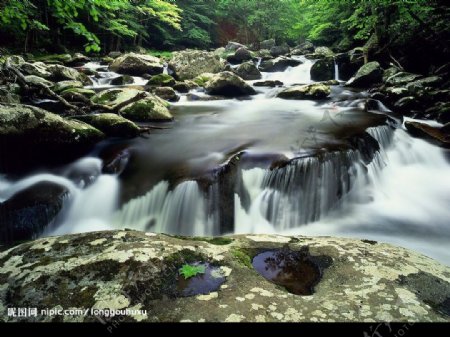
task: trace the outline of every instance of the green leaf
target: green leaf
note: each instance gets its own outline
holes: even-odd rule
[[[205,266],[198,266],[185,264],[185,265],[181,266],[183,267],[179,270],[179,274],[183,276],[186,279],[193,277],[199,274],[204,274],[206,269]]]

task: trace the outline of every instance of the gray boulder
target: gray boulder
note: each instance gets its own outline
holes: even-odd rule
[[[226,71],[215,75],[206,83],[205,88],[206,92],[211,95],[219,95],[229,97],[233,97],[251,95],[257,94],[256,93],[255,89],[246,83],[243,79],[236,75],[231,72]]]
[[[142,76],[145,74],[154,75],[163,73],[164,68],[159,58],[149,55],[139,54],[133,53],[129,53],[115,58],[114,60],[109,66],[110,70],[118,73],[123,74],[135,76]]]
[[[225,63],[221,60],[220,56],[210,52],[194,50],[185,50],[183,51],[173,53],[173,56],[169,63],[169,67],[173,72],[174,77],[180,80],[192,79],[203,73],[217,73],[225,69]]]
[[[312,81],[324,81],[331,80],[335,78],[335,70],[334,59],[332,58],[324,58],[316,61],[311,68],[310,72],[311,76]]]
[[[245,62],[238,66],[234,71],[240,77],[245,80],[257,80],[262,78],[262,76],[260,72],[256,66],[253,62]]]
[[[318,99],[323,99],[327,98],[330,94],[331,90],[329,86],[321,83],[313,83],[315,84],[295,86],[286,89],[280,92],[277,97],[285,99],[311,100]]]
[[[284,71],[289,67],[294,67],[299,65],[303,63],[299,60],[282,56],[277,58],[268,60],[261,62],[259,69],[260,71],[267,72],[277,72]]]
[[[349,80],[346,84],[348,86],[366,88],[378,83],[382,80],[383,71],[379,63],[375,61],[368,63],[364,65],[359,69],[354,77]]]

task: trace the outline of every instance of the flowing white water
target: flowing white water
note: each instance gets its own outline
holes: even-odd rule
[[[311,79],[310,72],[311,67],[314,62],[308,59],[303,56],[293,56],[293,58],[304,62],[298,66],[294,67],[288,67],[285,71],[281,72],[269,72],[263,73],[262,80],[278,80],[282,82],[286,85],[299,84],[304,84],[311,83]]]
[[[348,236],[390,242],[425,253],[450,265],[450,253],[447,248],[450,241],[450,197],[448,193],[450,186],[449,164],[442,150],[424,141],[412,138],[402,129],[393,130],[386,126],[367,129],[368,133],[377,140],[381,148],[370,164],[365,164],[360,153],[353,151],[330,152],[322,156],[299,159],[282,168],[271,170],[256,168],[242,171],[242,184],[248,196],[233,194],[231,199],[235,233],[270,233]],[[220,211],[218,182],[205,189],[191,179],[173,187],[166,181],[160,181],[147,193],[118,207],[120,187],[117,176],[101,174],[101,160],[93,158],[86,158],[67,166],[60,174],[38,174],[13,183],[0,176],[0,203],[19,191],[39,181],[51,181],[65,186],[70,192],[62,212],[44,235],[64,234],[115,228],[125,228],[185,235],[218,235],[222,232],[218,219]],[[165,155],[171,151],[186,157],[184,162],[193,167],[215,167],[216,163],[226,158],[224,149],[233,148],[229,143],[248,144],[256,139],[261,151],[275,151],[291,159],[298,153],[299,130],[310,124],[316,126],[323,116],[324,109],[332,111],[335,106],[320,105],[312,101],[282,100],[274,97],[278,89],[263,89],[251,100],[226,100],[211,102],[180,102],[174,106],[187,110],[213,109],[209,115],[202,115],[191,124],[170,131],[167,137],[176,138],[179,150],[164,146],[170,142],[165,138],[161,148]],[[312,61],[302,58],[303,64],[277,73],[263,73],[263,80],[279,80],[288,85],[299,83],[310,83],[310,69]],[[363,93],[357,101],[349,90],[339,93],[347,102],[338,103],[338,113],[347,114],[357,109],[363,111],[366,99]],[[110,86],[110,80],[119,75],[104,70],[96,86]],[[206,143],[208,147],[199,155],[188,146],[192,143],[199,149]],[[390,111],[379,101],[374,109],[384,113]],[[335,64],[335,78],[339,79],[339,69]],[[88,66],[101,71],[96,63]],[[265,137],[256,138],[259,133]]]
[[[334,62],[334,79],[339,81],[340,80],[339,71],[339,66],[337,62],[336,61],[335,59]]]

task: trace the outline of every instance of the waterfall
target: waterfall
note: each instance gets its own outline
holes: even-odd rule
[[[209,226],[203,195],[195,181],[187,181],[180,184],[170,191],[168,182],[163,181],[158,184],[149,192],[143,196],[132,200],[123,206],[114,216],[113,222],[114,226],[121,228],[125,227],[134,229],[173,234],[188,235],[211,235],[218,234],[218,230],[215,229],[213,225]]]
[[[339,72],[339,66],[337,62],[336,63],[336,59],[334,59],[334,79],[338,81],[340,81]]]

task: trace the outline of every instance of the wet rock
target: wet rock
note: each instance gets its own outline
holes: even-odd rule
[[[25,62],[21,64],[19,68],[23,74],[28,75],[32,75],[41,77],[46,79],[51,77],[51,73],[47,70],[47,66],[42,62],[38,62],[32,63]]]
[[[27,169],[30,164],[55,163],[61,163],[86,153],[93,145],[104,138],[104,134],[98,130],[84,123],[72,120],[67,120],[57,115],[35,107],[17,104],[0,104],[0,153],[2,153],[2,160],[0,164],[0,170],[15,169]]]
[[[281,249],[277,250],[270,250],[256,255],[253,259],[252,264],[256,271],[269,281],[283,287],[289,292],[296,295],[312,295],[314,292],[314,286],[318,284],[322,275],[322,271],[318,264],[314,262],[307,250],[296,251],[292,251],[288,249]]]
[[[431,76],[429,77],[423,78],[406,84],[406,88],[409,92],[411,94],[417,96],[423,95],[426,92],[430,91],[431,88],[435,88],[439,86],[442,82],[443,81],[441,77],[435,76]]]
[[[159,88],[154,88],[153,93],[157,96],[161,98],[170,102],[177,102],[180,100],[180,96],[178,96],[173,88],[169,87],[157,87]]]
[[[220,56],[210,52],[194,50],[186,50],[178,52],[174,52],[172,58],[169,63],[169,69],[172,70],[176,79],[181,80],[192,79],[203,73],[217,73],[223,70],[225,66],[224,62],[221,60]]]
[[[229,41],[225,48],[225,51],[228,52],[235,51],[239,49],[240,48],[246,48],[246,46],[237,42]]]
[[[126,118],[136,122],[166,121],[170,121],[174,119],[168,108],[170,104],[158,97],[149,93],[147,97],[136,102],[131,103],[120,110],[121,115]]]
[[[394,103],[394,107],[396,111],[400,112],[404,115],[409,116],[411,116],[420,109],[421,109],[421,106],[419,102],[415,97],[411,96],[406,96],[408,97],[403,97]]]
[[[44,85],[47,87],[52,87],[54,83],[43,78],[33,75],[29,75],[24,77],[27,84],[32,85]]]
[[[314,63],[310,71],[311,76],[311,80],[316,81],[322,81],[331,80],[335,78],[335,72],[334,59],[332,58],[323,58]]]
[[[346,84],[346,86],[358,87],[365,88],[369,87],[380,82],[382,79],[383,70],[378,62],[374,61],[375,62],[370,62],[362,66],[358,71],[354,77],[349,80]]]
[[[78,67],[90,62],[90,58],[80,53],[76,53],[72,55],[70,60],[64,62],[65,65],[67,66],[74,67]]]
[[[129,53],[118,57],[110,64],[109,69],[112,71],[122,74],[130,75],[135,76],[142,76],[143,74],[147,74],[154,75],[163,73],[163,66],[159,58],[149,55],[137,54],[133,53]]]
[[[261,42],[260,43],[260,49],[269,50],[273,47],[275,46],[275,39],[267,39],[269,40],[265,40]]]
[[[313,53],[315,48],[314,49],[314,45],[311,42],[307,41],[303,43],[294,47],[292,51],[291,52],[292,55],[303,55],[311,53]]]
[[[318,59],[334,57],[335,54],[334,53],[330,48],[322,46],[315,48],[313,53],[305,55],[308,59]]]
[[[277,57],[279,58],[263,61],[259,67],[260,71],[267,72],[277,72],[284,71],[289,67],[294,67],[299,65],[303,63],[299,60],[294,59],[285,57]]]
[[[392,66],[388,68],[383,72],[382,81],[383,79],[383,83],[386,83],[388,79],[397,74],[401,72],[401,71],[398,67]]]
[[[148,312],[140,314],[133,312],[120,317],[121,321],[162,322],[198,321],[217,322],[234,321],[257,322],[301,322],[358,321],[445,322],[449,319],[445,304],[449,294],[450,271],[448,267],[413,251],[383,243],[368,244],[360,240],[329,237],[281,236],[275,235],[235,235],[223,245],[215,245],[206,238],[179,237],[126,230],[96,232],[45,238],[23,244],[0,254],[0,314],[8,321],[56,321],[62,317],[56,315],[21,318],[6,315],[7,307],[68,308],[91,309],[142,309]],[[325,268],[311,296],[299,296],[288,292],[285,286],[279,286],[267,280],[255,271],[251,263],[260,253],[283,250],[288,252],[288,262],[309,261],[320,268]],[[210,275],[226,279],[215,291],[195,296],[184,296],[179,285],[181,268],[187,264],[217,267]],[[90,315],[64,316],[65,321],[97,322],[97,318]],[[306,262],[305,275],[297,274],[298,269],[293,268],[293,276],[310,278],[315,269]],[[281,274],[282,279],[289,280],[291,275]],[[106,328],[113,325],[105,318]]]
[[[55,83],[55,84],[52,88],[53,91],[57,93],[60,93],[66,90],[77,88],[83,88],[83,83],[79,81],[62,81]]]
[[[286,89],[280,92],[277,97],[285,99],[325,99],[330,95],[331,91],[329,86],[319,83],[315,83],[308,85],[294,86]]]
[[[395,74],[386,79],[385,84],[389,86],[403,86],[407,84],[416,80],[421,77],[421,75],[404,72],[399,72]]]
[[[202,73],[194,78],[193,81],[196,84],[201,87],[204,87],[209,80],[215,75],[211,73]]]
[[[69,190],[65,187],[52,182],[43,181],[26,188],[18,192],[4,202],[0,204],[0,244],[11,244],[20,241],[29,240],[34,238],[50,225],[62,208],[64,203],[64,199],[69,195]]]
[[[115,78],[110,81],[111,85],[118,85],[118,86],[130,84],[134,83],[134,80],[132,76],[126,75],[122,75],[120,76]]]
[[[177,82],[173,85],[173,89],[179,92],[180,93],[188,93],[191,88],[190,89],[190,85],[185,82]]]
[[[111,89],[104,90],[99,92],[91,98],[92,102],[103,105],[108,105],[106,106],[114,107],[127,101],[133,99],[137,96],[143,94],[141,90],[130,88],[115,88]]]
[[[171,76],[167,74],[160,74],[158,75],[152,76],[146,85],[149,86],[158,86],[169,87],[173,87],[176,83],[175,79]]]
[[[232,64],[239,64],[243,62],[251,60],[253,57],[250,51],[245,48],[241,47],[242,48],[237,49],[234,54],[230,55],[227,57],[227,61],[231,63]]]
[[[405,122],[405,126],[409,133],[415,137],[424,138],[430,140],[439,145],[450,149],[450,134],[446,133],[440,128],[436,128],[428,125],[424,123],[416,122],[410,122]]]
[[[246,80],[256,80],[261,79],[262,76],[260,72],[253,62],[245,62],[247,63],[243,63],[234,70],[235,73],[243,79]]]
[[[75,69],[67,67],[60,65],[52,65],[47,67],[47,69],[51,74],[50,79],[56,82],[69,80],[72,81],[79,81],[86,85],[91,85],[92,83],[88,76],[80,72]]]
[[[128,164],[130,160],[131,156],[129,149],[125,148],[126,149],[121,148],[119,149],[114,149],[101,154],[103,161],[104,165],[102,169],[102,173],[107,174],[113,174],[120,175],[124,171]]]
[[[265,49],[261,49],[255,53],[256,57],[262,58],[260,59],[263,60],[263,61],[273,59],[272,55],[270,54],[270,50]]]
[[[212,101],[228,99],[228,97],[222,96],[215,96],[203,95],[199,95],[192,93],[188,93],[186,96],[187,101]]]
[[[358,57],[352,57],[353,51],[348,52],[335,55],[335,61],[339,68],[339,76],[342,81],[347,81],[356,74],[356,73],[364,64],[364,57],[356,58]]]
[[[252,85],[259,87],[272,87],[283,86],[283,82],[276,80],[268,80],[264,81],[256,82]]]
[[[93,114],[81,116],[75,118],[92,126],[101,131],[106,135],[112,137],[134,137],[139,135],[140,131],[139,127],[134,123],[116,114],[110,113],[105,113],[101,114]]]
[[[20,103],[20,96],[12,92],[11,91],[9,87],[0,87],[0,103]]]
[[[211,95],[219,95],[229,97],[233,97],[251,95],[257,94],[255,90],[241,78],[231,72],[223,72],[213,76],[206,84],[205,87],[206,92]]]
[[[79,97],[84,96],[82,97],[90,98],[96,94],[94,90],[82,88],[72,88],[64,90],[61,94],[65,99],[74,100],[69,97]],[[84,101],[83,99],[80,101]]]
[[[284,44],[280,46],[274,46],[271,48],[270,49],[270,53],[272,57],[278,57],[284,55],[286,55],[290,53],[290,47],[286,44]]]
[[[425,111],[425,116],[430,119],[433,119],[439,122],[444,124],[450,122],[450,103],[446,102],[439,102]]]

